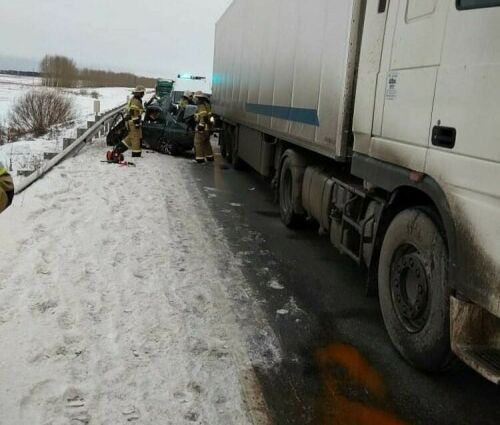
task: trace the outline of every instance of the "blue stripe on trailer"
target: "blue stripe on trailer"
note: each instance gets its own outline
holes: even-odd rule
[[[246,103],[246,111],[248,112],[291,121],[315,126],[319,126],[318,110],[312,109],[291,107]]]

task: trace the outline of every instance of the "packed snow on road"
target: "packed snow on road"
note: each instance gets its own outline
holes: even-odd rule
[[[0,379],[0,424],[79,424],[114,425],[124,423],[159,424],[260,424],[269,421],[254,370],[270,370],[280,363],[280,347],[225,240],[206,204],[207,194],[197,190],[190,173],[191,162],[146,151],[133,168],[99,162],[106,150],[104,140],[100,139],[84,148],[78,156],[65,161],[17,197],[11,207],[0,216],[2,251],[0,262]]]

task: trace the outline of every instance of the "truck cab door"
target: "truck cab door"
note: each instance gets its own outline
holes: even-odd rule
[[[435,90],[438,72],[441,61],[441,55],[449,7],[452,2],[448,0],[391,0],[389,4],[388,13],[378,80],[374,114],[373,135],[369,151],[370,156],[417,171],[424,171],[427,152],[430,139],[430,130]]]
[[[461,260],[460,279],[457,283],[457,289],[468,298],[500,317],[500,100],[500,0],[457,0],[450,3],[445,40],[443,46],[442,60],[437,81],[432,121],[433,137],[427,156],[425,172],[446,189],[446,193],[457,228],[457,246]],[[438,137],[438,130],[443,129],[453,129],[453,138]]]

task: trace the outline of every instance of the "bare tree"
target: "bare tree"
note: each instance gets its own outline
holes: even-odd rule
[[[75,87],[78,81],[79,75],[78,69],[75,62],[71,59],[63,56],[57,56],[46,55],[41,61],[39,66],[43,81],[43,85],[50,87]]]

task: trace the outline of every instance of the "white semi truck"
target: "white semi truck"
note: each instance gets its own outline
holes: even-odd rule
[[[279,195],[281,217],[286,226],[297,226],[307,216],[314,218],[329,234],[332,244],[366,270],[368,291],[378,294],[385,324],[393,344],[406,359],[418,368],[430,371],[442,370],[455,355],[494,383],[500,383],[500,0],[235,0],[217,24],[213,84],[213,109],[223,122],[221,152],[236,166],[242,160],[271,180]]]

